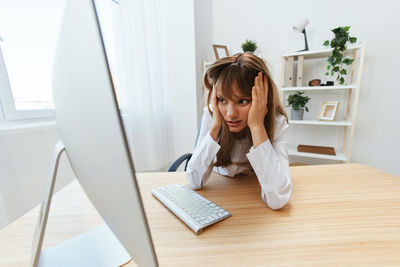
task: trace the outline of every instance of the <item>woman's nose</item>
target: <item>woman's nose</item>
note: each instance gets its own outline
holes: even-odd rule
[[[236,119],[238,112],[237,113],[237,109],[234,104],[229,104],[228,107],[227,111],[227,115],[228,119],[232,120]]]

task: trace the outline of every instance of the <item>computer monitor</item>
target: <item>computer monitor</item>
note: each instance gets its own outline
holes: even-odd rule
[[[90,200],[109,228],[133,259],[140,266],[158,266],[152,241],[141,199],[134,169],[132,157],[124,130],[114,90],[99,21],[94,0],[67,0],[57,46],[53,71],[53,94],[56,124],[67,155],[73,170],[80,184]],[[34,242],[33,254],[38,256],[33,260],[33,265],[44,265],[40,259],[41,242]],[[46,216],[42,214],[39,225],[39,236],[43,236],[48,210]],[[57,253],[69,253],[65,247]],[[86,244],[79,249],[89,249],[90,245]],[[93,255],[93,257],[107,257],[107,255]],[[92,248],[99,244],[92,244]],[[102,243],[101,239],[97,242]]]

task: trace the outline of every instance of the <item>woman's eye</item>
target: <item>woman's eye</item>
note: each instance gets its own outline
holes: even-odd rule
[[[250,103],[250,100],[246,99],[242,99],[238,102],[241,104],[245,104]]]
[[[227,101],[225,99],[221,98],[218,97],[218,102],[224,103]]]

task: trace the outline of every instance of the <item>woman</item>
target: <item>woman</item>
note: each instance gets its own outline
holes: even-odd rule
[[[208,107],[205,107],[198,139],[195,150],[188,164],[187,177],[189,184],[195,189],[201,188],[208,180],[213,170],[223,175],[233,177],[239,174],[246,174],[255,173],[261,186],[261,196],[264,202],[272,209],[280,209],[289,201],[292,189],[292,185],[289,172],[287,148],[287,117],[280,101],[277,89],[264,62],[256,56],[250,53],[242,53],[218,60],[207,71],[204,78],[205,87],[209,90]]]

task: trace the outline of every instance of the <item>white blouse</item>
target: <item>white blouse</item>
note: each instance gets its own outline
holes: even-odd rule
[[[287,147],[287,133],[288,125],[283,115],[279,114],[276,118],[274,142],[271,144],[269,139],[256,148],[252,147],[248,149],[250,145],[248,140],[236,140],[232,152],[232,162],[249,162],[253,169],[259,181],[261,188],[261,196],[264,202],[272,209],[279,209],[286,205],[290,198],[292,190],[292,184],[289,171],[289,165]],[[216,155],[221,146],[208,134],[212,124],[212,116],[205,106],[203,114],[200,131],[196,147],[190,160],[186,171],[188,181],[192,188],[199,189],[207,182],[213,170],[223,175],[233,177],[238,174],[250,172],[245,166],[240,166],[233,164],[223,167],[210,167],[211,164],[216,161]]]

